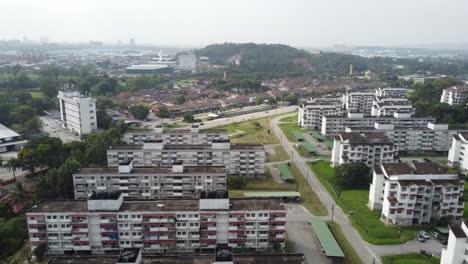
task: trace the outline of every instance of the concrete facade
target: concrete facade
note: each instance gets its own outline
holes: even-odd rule
[[[79,91],[59,91],[57,98],[59,99],[60,112],[60,116],[63,123],[64,128],[66,128],[72,132],[80,135],[89,133],[97,129],[96,104],[96,99],[86,96],[81,95]]]

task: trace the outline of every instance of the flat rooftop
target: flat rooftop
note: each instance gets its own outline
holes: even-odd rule
[[[68,200],[43,200],[29,210],[30,213],[61,212],[88,212],[87,201]]]
[[[351,144],[362,144],[383,143],[394,143],[382,132],[362,132],[364,133],[356,132],[342,132],[335,136],[335,138],[343,141],[347,141]]]
[[[126,176],[124,175],[149,174],[174,174],[171,167],[162,167],[140,168],[132,168],[131,172],[122,174],[119,173],[118,167],[92,167],[88,168],[82,168],[74,175],[91,174],[106,174],[119,175]],[[193,173],[216,174],[225,172],[225,166],[184,166],[184,173],[174,173],[177,174],[189,174]]]
[[[211,144],[199,145],[179,144],[181,145],[169,144],[163,144],[163,150],[211,150],[213,149]],[[230,144],[230,150],[264,150],[263,145],[259,144]],[[112,145],[108,150],[144,150],[143,145],[133,144],[128,145]],[[150,151],[152,149],[146,149]]]
[[[253,255],[233,255],[233,263],[237,264],[300,264],[305,263],[303,254],[257,254]],[[214,264],[215,260],[213,254],[207,255],[174,256],[158,256],[144,255],[142,258],[142,264]],[[117,262],[118,256],[83,256],[79,257],[75,256],[71,257],[67,256],[52,257],[48,263],[49,264],[114,264]]]
[[[442,167],[436,163],[428,162],[414,162],[410,163],[399,162],[395,163],[385,163],[381,165],[384,169],[388,176],[389,175],[416,174],[448,174],[447,168]]]
[[[149,211],[153,212],[163,211],[161,212],[168,211],[199,211],[199,199],[175,199],[173,200],[166,200],[132,201],[124,201],[119,211],[123,212],[128,211],[132,212],[133,211]]]
[[[141,64],[139,65],[132,65],[126,68],[128,70],[155,70],[159,69],[168,68],[168,65],[160,64]]]

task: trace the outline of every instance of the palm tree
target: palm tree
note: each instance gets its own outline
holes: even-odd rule
[[[20,202],[27,206],[31,205],[33,200],[33,196],[29,191],[25,189],[22,183],[23,182],[17,181],[19,182],[16,182],[15,190],[10,193],[13,196],[11,201],[13,205],[19,202]]]
[[[15,174],[16,170],[20,168],[21,166],[20,160],[17,158],[13,157],[11,158],[2,164],[2,166],[6,168],[9,171],[7,172],[12,172],[15,181],[16,183],[16,176]]]

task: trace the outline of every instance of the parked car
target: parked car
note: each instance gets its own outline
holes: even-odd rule
[[[430,239],[430,238],[429,234],[425,231],[419,231],[418,233],[423,236],[426,240]]]
[[[439,239],[440,237],[440,233],[436,231],[433,231],[431,234],[435,237],[433,238]]]
[[[442,253],[442,249],[438,250],[437,249],[436,255],[440,257],[441,257]]]
[[[444,238],[439,239],[439,241],[440,241],[442,245],[447,245],[448,241],[447,238],[444,237]]]
[[[423,237],[425,236],[422,236],[419,232],[417,233],[416,234],[416,239],[420,242],[424,242],[427,240]]]

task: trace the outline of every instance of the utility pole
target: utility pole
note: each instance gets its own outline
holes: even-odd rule
[[[331,212],[332,210],[331,218],[332,224],[334,221],[334,203],[332,203],[332,208]]]

